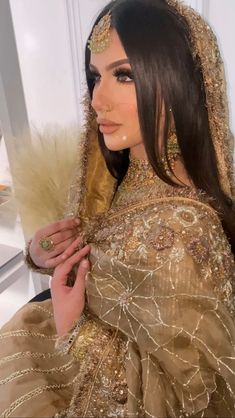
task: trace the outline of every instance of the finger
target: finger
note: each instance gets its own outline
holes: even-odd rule
[[[44,236],[49,236],[49,237],[54,234],[62,231],[76,228],[80,223],[80,220],[77,218],[69,218],[67,219],[63,219],[59,221],[57,221],[51,224],[49,224],[38,231],[38,237],[36,237],[40,239]]]
[[[73,263],[69,263],[67,259],[62,265],[60,265],[56,268],[53,276],[51,281],[51,285],[52,291],[61,289],[62,287],[66,287],[67,289],[67,282],[68,276],[74,266],[78,264],[84,257],[81,258],[81,254],[77,254],[80,252],[78,252],[74,255],[77,257],[73,257]]]
[[[73,228],[74,229],[65,230],[61,231],[50,236],[50,238],[54,243],[56,245],[60,244],[69,239],[78,235],[78,233],[77,229]]]
[[[77,238],[78,238],[77,231],[73,230],[73,232],[71,231],[67,233],[63,236],[65,237],[66,235],[66,239],[61,241],[59,241],[59,237],[60,233],[59,233],[55,242],[54,237],[53,239],[54,235],[52,235],[49,239],[53,242],[54,246],[50,251],[46,251],[42,250],[40,246],[40,241],[38,244],[40,251],[42,255],[46,259],[51,259],[55,257],[64,252],[73,241]]]
[[[65,264],[67,264],[71,266],[71,268],[79,262],[85,257],[89,254],[91,248],[88,244],[81,249],[77,251],[65,261],[60,265],[62,266]]]
[[[77,237],[69,246],[67,246],[63,253],[62,255],[61,253],[61,259],[64,260],[65,260],[74,254],[74,252],[79,250],[83,248],[84,247],[83,242],[81,237]]]
[[[75,282],[73,288],[73,292],[76,292],[77,295],[84,295],[85,291],[85,281],[86,275],[88,272],[90,268],[90,264],[88,260],[87,259],[83,259],[80,263],[78,269]]]
[[[55,248],[54,249],[49,251],[45,251],[41,249],[37,249],[37,253],[40,258],[44,262],[45,266],[49,268],[57,266],[57,265],[64,260],[60,258],[60,255],[64,253],[64,252],[71,244],[77,237],[78,236],[74,236],[60,244],[57,244]]]
[[[91,246],[87,245],[78,251],[61,264],[60,265],[56,267],[52,280],[53,284],[57,283],[59,285],[66,285],[67,281],[67,277],[70,272],[74,266],[80,262],[90,251],[90,247]]]
[[[57,246],[55,251],[52,253],[52,257],[47,259],[45,262],[46,267],[49,268],[53,268],[59,265],[60,264],[73,254],[77,250],[83,247],[82,241],[81,237],[72,237],[71,239],[67,240],[61,244]]]

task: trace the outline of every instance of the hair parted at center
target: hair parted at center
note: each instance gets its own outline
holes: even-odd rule
[[[111,27],[116,30],[130,63],[134,79],[136,90],[139,120],[142,137],[148,159],[157,175],[165,182],[176,187],[180,187],[169,177],[162,161],[162,154],[157,140],[160,136],[160,122],[163,106],[165,114],[163,144],[166,151],[172,114],[173,116],[178,143],[186,170],[196,187],[207,194],[211,199],[211,205],[218,211],[225,231],[235,253],[235,211],[231,200],[224,192],[220,184],[216,155],[210,130],[209,120],[203,76],[199,58],[192,53],[190,30],[187,20],[181,15],[165,0],[115,0],[107,4],[97,18],[93,27],[110,11],[112,16]],[[112,175],[117,179],[119,185],[127,171],[129,163],[129,148],[122,151],[109,151],[105,145],[103,135],[98,130],[97,134],[100,146],[108,168]],[[90,61],[90,51],[87,43],[86,52],[86,75],[89,92],[92,99],[94,82],[90,75],[89,67]]]

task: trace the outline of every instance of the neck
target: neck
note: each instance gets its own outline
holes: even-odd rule
[[[143,143],[141,143],[137,145],[130,148],[130,158],[132,158],[140,160],[147,160],[147,156]]]

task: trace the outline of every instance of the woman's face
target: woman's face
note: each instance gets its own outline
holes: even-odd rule
[[[100,130],[103,134],[106,147],[110,150],[115,151],[122,150],[126,148],[130,148],[131,154],[139,158],[146,158],[145,151],[140,130],[137,107],[136,92],[131,69],[127,56],[121,43],[116,30],[111,29],[111,43],[102,53],[91,53],[90,70],[95,81],[92,99],[92,105],[97,115],[97,120]]]

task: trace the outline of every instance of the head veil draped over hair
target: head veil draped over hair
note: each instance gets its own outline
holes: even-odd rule
[[[223,65],[216,38],[210,27],[198,13],[190,7],[178,0],[161,0],[169,5],[172,11],[179,19],[183,17],[187,22],[190,32],[191,51],[196,65],[196,61],[200,63],[206,97],[206,103],[208,114],[211,135],[216,154],[221,187],[228,197],[233,198],[235,193],[233,178],[233,138],[229,128],[227,99]],[[67,211],[68,216],[74,216],[78,215],[85,219],[105,212],[110,206],[117,182],[109,172],[99,146],[98,139],[98,127],[95,118],[95,114],[91,106],[91,100],[88,94],[84,100],[84,104],[86,115],[86,123],[85,130],[80,143],[78,167],[75,177],[70,189]],[[110,5],[110,11],[117,2],[113,1]]]

